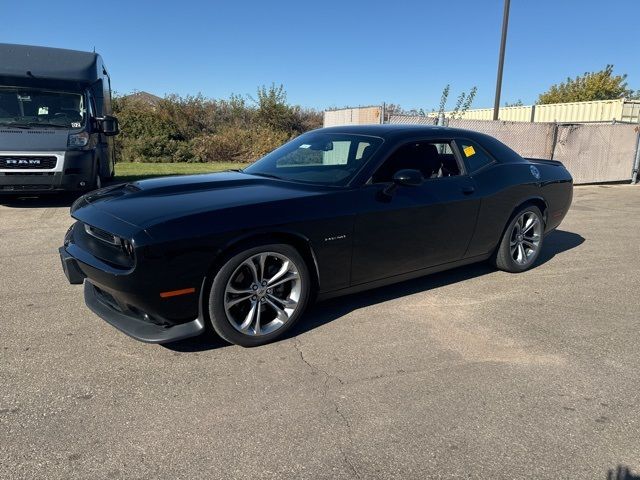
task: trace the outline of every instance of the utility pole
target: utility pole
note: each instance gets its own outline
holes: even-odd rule
[[[498,120],[500,101],[502,81],[504,60],[507,34],[510,4],[510,0],[504,0],[504,6],[501,41],[500,45],[499,58],[497,77],[495,99],[493,116],[493,120]]]

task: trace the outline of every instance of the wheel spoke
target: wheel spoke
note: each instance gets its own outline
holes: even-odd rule
[[[261,332],[261,305],[258,303],[257,305],[255,318],[254,333],[255,335],[259,335]]]
[[[535,243],[534,242],[527,239],[524,239],[522,243],[527,246],[533,250],[535,250],[537,247]]]
[[[241,325],[238,326],[242,330],[247,330],[253,322],[254,318],[256,314],[256,310],[259,304],[257,301],[252,301],[251,304],[251,309],[250,309]]]
[[[240,303],[248,300],[251,298],[252,294],[248,294],[248,295],[241,296],[227,301],[225,303],[227,309],[231,308],[231,307]]]
[[[296,307],[298,302],[296,300],[290,299],[282,299],[268,293],[267,298],[267,299],[273,302],[277,302],[285,308],[294,308]]]
[[[518,256],[519,262],[523,263],[526,259],[526,256],[524,248],[521,243],[518,246]]]
[[[528,222],[523,229],[523,232],[521,233],[525,234],[538,225],[539,221],[537,218],[537,217],[534,216],[532,221]]]
[[[275,311],[276,315],[276,318],[282,322],[284,322],[288,320],[289,316],[281,307],[277,305],[269,298],[266,299],[267,304],[271,306],[271,308]]]
[[[260,272],[259,273],[259,280],[260,282],[266,279],[265,268],[266,258],[267,260],[268,255],[267,253],[263,253],[259,255],[259,268]]]
[[[272,286],[273,286],[275,282],[286,274],[290,267],[290,263],[288,260],[284,260],[282,265],[276,274],[271,277],[271,278],[267,280],[267,285],[271,287]]]
[[[230,286],[228,286],[226,290],[227,293],[238,295],[250,294],[253,293],[253,290],[249,288],[245,289],[238,289],[234,287]]]
[[[269,288],[273,288],[280,285],[290,281],[293,281],[299,279],[299,274],[296,272],[290,272],[290,274],[283,278],[273,283],[268,284]]]
[[[245,261],[244,264],[248,267],[251,272],[252,276],[252,280],[255,284],[259,282],[259,276],[254,262],[252,257]]]

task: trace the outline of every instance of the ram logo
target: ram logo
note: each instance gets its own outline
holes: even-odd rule
[[[40,159],[7,159],[6,162],[9,165],[40,165],[41,163]]]

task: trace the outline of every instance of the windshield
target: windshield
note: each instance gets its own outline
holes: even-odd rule
[[[298,182],[327,185],[342,186],[347,184],[383,142],[381,138],[371,136],[318,132],[312,132],[303,135],[291,141],[270,153],[244,170],[244,172],[255,175],[260,175]]]
[[[29,127],[49,126],[53,127],[80,128],[85,124],[86,110],[84,96],[78,93],[67,93],[17,87],[0,87],[0,125],[9,125]]]

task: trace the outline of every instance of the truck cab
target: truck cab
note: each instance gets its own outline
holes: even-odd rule
[[[114,175],[115,153],[113,138],[118,132],[118,121],[111,114],[111,92],[110,77],[99,54],[87,52],[22,45],[0,44],[0,193],[41,193],[61,191],[85,191],[100,187]]]

